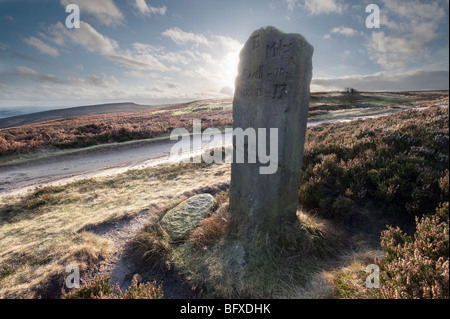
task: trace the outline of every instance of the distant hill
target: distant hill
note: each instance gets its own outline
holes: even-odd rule
[[[3,118],[0,118],[0,129],[8,128],[58,119],[77,116],[93,114],[104,114],[122,112],[129,112],[153,109],[161,107],[161,106],[140,105],[133,103],[114,103],[110,104],[106,104],[86,106],[52,110],[34,113]]]
[[[28,114],[47,111],[49,110],[53,110],[62,108],[64,107],[49,107],[27,106],[18,106],[16,107],[0,107],[0,119],[8,117],[10,117]]]

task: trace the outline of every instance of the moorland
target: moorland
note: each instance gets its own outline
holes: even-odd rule
[[[448,298],[448,279],[449,125],[448,91],[432,92],[361,92],[356,96],[340,93],[316,93],[311,96],[309,122],[317,122],[307,132],[296,222],[286,223],[278,235],[269,237],[255,229],[243,229],[228,207],[228,192],[231,170],[230,164],[182,164],[164,163],[151,167],[131,170],[111,176],[84,179],[58,186],[43,186],[25,193],[0,198],[0,298],[191,298],[195,297],[246,298]],[[192,128],[192,119],[201,119],[206,128],[232,126],[232,99],[220,99],[193,102],[139,111],[83,115],[0,129],[0,172],[18,161],[32,161],[37,158],[74,150],[165,136],[175,127]],[[182,242],[172,242],[159,232],[157,224],[167,211],[185,199],[200,193],[211,193],[216,203],[206,219]],[[65,269],[70,264],[81,267],[83,288],[71,292],[64,287]],[[251,233],[252,242],[239,242],[250,253],[248,265],[241,271],[235,271],[233,256],[237,243]],[[366,267],[372,264],[380,266],[381,288],[372,290],[366,287]],[[139,273],[144,283],[131,282],[132,275]],[[125,293],[113,293],[112,288],[117,282]]]

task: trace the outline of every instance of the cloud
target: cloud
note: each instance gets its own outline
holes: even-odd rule
[[[89,75],[83,80],[82,78],[81,83],[83,85],[94,85],[94,86],[107,88],[108,87],[113,87],[119,83],[119,81],[113,76],[109,76],[107,79],[106,76],[100,77],[96,75]]]
[[[68,41],[74,44],[81,46],[90,52],[95,52],[100,54],[109,60],[117,63],[129,69],[166,72],[171,71],[183,71],[175,65],[188,65],[194,58],[205,63],[218,64],[211,56],[204,52],[193,53],[192,51],[166,52],[164,48],[142,43],[133,43],[130,49],[121,49],[116,41],[101,34],[88,23],[81,21],[80,29],[75,30],[69,30],[60,22],[47,28],[51,36],[49,38],[59,45],[66,45]],[[163,35],[168,37],[180,45],[184,44],[193,43],[195,47],[202,43],[208,47],[214,45],[219,46],[226,52],[241,47],[240,43],[229,37],[217,35],[211,35],[211,40],[200,34],[185,32],[178,28],[174,28],[163,31]]]
[[[6,72],[17,76],[30,77],[34,79],[35,81],[43,83],[65,84],[69,82],[67,81],[59,78],[53,75],[47,74],[43,74],[35,70],[25,66],[17,66],[14,72]]]
[[[45,61],[39,58],[30,56],[30,55],[25,54],[17,52],[14,52],[13,55],[13,57],[26,61],[37,62],[37,63],[41,63],[45,62]]]
[[[132,71],[125,71],[123,74],[128,77],[140,79],[146,79],[147,77],[147,75],[140,71],[134,70],[130,70]]]
[[[384,30],[376,31],[372,32],[366,44],[366,46],[369,51],[371,59],[381,66],[386,69],[401,69],[406,67],[412,63],[417,63],[423,60],[429,56],[429,51],[431,46],[440,41],[441,36],[437,31],[441,23],[445,22],[446,16],[445,9],[439,6],[439,1],[429,2],[389,0],[383,0],[384,6],[382,9],[381,25]]]
[[[43,83],[65,84],[69,82],[58,77],[53,75],[47,74],[43,74],[35,70],[25,66],[18,66],[13,73],[14,74],[20,76],[29,76],[33,78],[36,81]]]
[[[152,57],[152,63],[156,65],[159,63],[160,69],[162,71],[166,71],[169,69],[163,65],[162,61],[167,62],[171,64],[183,64],[185,65],[189,63],[189,61],[186,56],[181,53],[173,52],[165,52],[164,47],[156,46],[151,45],[142,43],[133,43],[132,46],[134,56],[138,55],[142,57],[148,57],[146,58]]]
[[[131,51],[128,51],[124,53],[119,53],[111,55],[106,56],[107,59],[114,61],[118,63],[127,68],[137,70],[147,70],[167,72],[169,69],[161,62],[157,58],[151,54],[137,54]]]
[[[349,27],[341,26],[338,27],[333,27],[335,28],[331,29],[329,34],[324,35],[323,39],[329,39],[331,38],[331,34],[336,34],[349,37],[358,36],[356,35],[362,34],[356,30]]]
[[[233,51],[233,52],[242,50],[243,44],[236,40],[230,37],[226,36],[219,35],[215,35],[214,38],[220,45],[222,45],[225,50]]]
[[[180,29],[181,28],[176,27],[174,28],[165,30],[162,34],[162,35],[167,37],[169,38],[177,44],[180,45],[185,45],[189,43],[193,43],[197,45],[201,44],[204,45],[210,45],[210,43],[207,39],[203,34],[197,34],[189,32],[185,32]]]
[[[3,14],[2,19],[10,21],[14,21],[14,18],[12,16],[8,15],[4,15]]]
[[[39,39],[35,37],[32,36],[24,39],[24,42],[30,46],[34,47],[36,49],[43,54],[46,54],[55,57],[59,56],[59,51],[56,49],[45,43]]]
[[[139,11],[141,13],[145,15],[158,14],[165,16],[163,15],[165,15],[167,11],[167,7],[166,6],[160,7],[154,7],[150,5],[147,4],[145,0],[136,0],[135,5],[135,6]]]
[[[44,74],[25,66],[17,66],[12,74],[20,76],[30,77],[36,81],[43,84],[56,84],[68,86],[86,86],[107,87],[111,87],[119,83],[115,77],[111,76],[108,77],[102,73],[102,77],[95,75],[89,75],[85,78],[74,77],[62,78],[56,76],[51,74]]]
[[[143,47],[138,45],[134,46],[132,50],[121,50],[117,42],[110,38],[101,34],[93,27],[84,21],[80,21],[80,28],[75,31],[68,29],[60,22],[47,28],[52,38],[58,45],[65,45],[68,40],[72,43],[80,46],[89,52],[99,53],[107,59],[130,69],[143,70],[149,70],[166,71],[169,69],[150,52]]]
[[[94,18],[96,22],[108,26],[114,26],[122,24],[124,19],[123,14],[115,4],[113,0],[103,0],[99,1],[85,0],[61,0],[61,5],[65,7],[70,4],[77,4],[80,8],[81,15],[86,13]]]
[[[299,0],[285,0],[286,4],[287,2],[288,10],[292,12],[295,8],[295,7],[299,6]]]
[[[170,82],[166,82],[165,84],[166,84],[168,88],[173,89],[178,87],[178,85],[174,83]]]
[[[333,13],[340,13],[344,11],[344,6],[335,0],[301,0],[303,1],[297,0],[284,0],[287,5],[289,11],[293,12],[296,7],[304,7],[312,15],[326,14]]]
[[[214,92],[208,94],[220,94],[219,97],[224,95],[220,92],[224,86],[234,87],[234,79],[236,75],[239,53],[243,46],[240,42],[228,36],[217,34],[208,33],[204,34],[197,34],[184,31],[178,28],[173,28],[163,32],[163,35],[168,37],[181,46],[181,50],[177,51],[166,52],[165,48],[141,45],[138,47],[142,50],[148,49],[159,61],[163,61],[170,66],[170,70],[177,79],[182,78],[192,89],[201,92]],[[186,48],[183,47],[189,44],[194,44],[190,47]]]
[[[313,15],[335,13],[341,13],[343,10],[343,5],[342,5],[335,0],[305,0],[304,3],[304,7]]]
[[[24,66],[17,66],[15,70],[15,74],[20,75],[37,75],[40,73],[28,67]]]
[[[226,86],[222,88],[219,93],[229,96],[233,96],[234,92],[233,88],[229,87],[230,86]]]
[[[346,87],[352,87],[362,91],[403,91],[426,90],[449,90],[449,71],[416,70],[404,73],[381,72],[370,75],[354,75],[332,78],[316,78],[312,80],[311,87],[311,91],[321,91],[342,90]]]
[[[67,38],[73,43],[77,44],[83,47],[90,52],[98,52],[104,55],[113,54],[118,47],[118,43],[116,41],[109,38],[101,34],[89,24],[83,21],[80,21],[80,28],[74,31],[67,29],[60,21],[56,24],[49,27],[49,31],[52,36],[53,41],[60,45],[64,45]]]
[[[29,99],[30,103],[45,101],[61,105],[76,104],[79,100],[84,104],[96,101],[104,103],[124,98],[141,103],[165,103],[215,97],[222,97],[231,90],[221,90],[225,87],[231,88],[237,68],[238,55],[243,44],[228,36],[210,33],[200,34],[188,32],[175,28],[164,31],[168,38],[183,45],[172,48],[150,44],[136,42],[127,47],[121,47],[117,41],[101,33],[87,22],[81,20],[81,29],[68,30],[61,21],[45,28],[42,32],[38,32],[37,36],[46,42],[51,43],[62,52],[75,52],[82,49],[119,65],[123,70],[117,69],[131,81],[132,85],[119,83],[115,78],[101,74],[78,77],[71,77],[41,73],[27,67],[17,69],[13,72],[0,74],[6,76],[21,76],[36,83],[36,87],[31,87],[28,81],[23,81],[23,85],[17,87],[16,91],[8,90],[7,97],[5,92],[1,93],[9,103],[25,103],[25,99]]]
[[[338,34],[351,37],[359,34],[359,32],[349,27],[341,26],[339,27],[335,27],[329,32],[336,34]]]
[[[5,50],[10,47],[9,46],[9,45],[5,43],[1,42],[0,43],[0,50]]]

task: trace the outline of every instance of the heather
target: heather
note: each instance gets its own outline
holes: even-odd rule
[[[449,298],[449,233],[448,202],[438,207],[436,214],[420,218],[416,217],[416,230],[413,236],[409,236],[399,228],[390,227],[382,233],[381,245],[386,252],[385,262],[381,262],[382,268],[381,274],[382,280],[381,293],[384,298],[407,299],[438,299]]]
[[[439,186],[448,178],[449,153],[449,141],[448,108],[435,106],[424,110],[412,110],[376,119],[346,123],[320,125],[309,129],[307,133],[301,186],[299,192],[300,203],[307,209],[316,211],[320,215],[350,225],[367,218],[366,212],[379,213],[388,217],[394,217],[414,221],[414,216],[420,216],[433,211],[442,202],[448,201],[448,188]]]
[[[14,128],[0,130],[0,157],[7,155],[20,154],[40,149],[66,149],[87,147],[101,144],[114,143],[152,138],[170,133],[175,128],[185,128],[191,131],[193,120],[202,119],[202,128],[231,126],[232,122],[231,102],[219,100],[212,102],[195,102],[166,107],[160,109],[107,114],[95,114],[80,116],[34,124],[26,125]]]
[[[197,101],[147,110],[77,116],[0,130],[0,158],[9,155],[23,154],[38,150],[55,149],[73,149],[111,143],[119,143],[134,140],[148,139],[165,135],[171,132],[173,128],[182,128],[191,129],[193,120],[202,119],[202,128],[232,126],[232,100],[228,98],[211,100]],[[438,101],[444,97],[447,92],[428,92],[376,93],[343,92],[345,93],[313,93],[311,97],[309,116],[310,120],[323,120],[329,118],[352,116],[359,114],[379,114],[396,108],[415,107],[420,107],[432,100]]]
[[[342,225],[357,237],[362,233],[381,233],[380,243],[385,257],[361,263],[353,260],[348,267],[333,273],[334,296],[349,298],[367,297],[374,298],[449,298],[449,238],[448,234],[449,166],[449,107],[432,106],[424,110],[412,110],[377,119],[330,125],[326,124],[309,129],[305,146],[304,167],[299,197],[303,207]],[[366,275],[363,268],[369,263],[377,263],[381,268],[381,289],[367,294],[367,290],[363,289]]]
[[[111,281],[110,277],[106,277],[102,278],[97,278],[82,287],[69,292],[62,292],[62,299],[163,299],[162,285],[158,286],[155,282],[139,283],[137,280],[133,279],[131,286],[123,292],[117,284],[114,290],[111,287]]]

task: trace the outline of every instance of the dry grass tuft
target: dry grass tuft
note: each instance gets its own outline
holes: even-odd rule
[[[221,206],[218,211],[218,212],[209,217],[206,218],[201,222],[199,226],[194,229],[189,236],[188,239],[189,242],[200,247],[205,247],[211,246],[218,242],[224,235],[227,224],[227,219],[228,211],[225,207]]]
[[[268,298],[288,296],[292,296],[293,288],[299,289],[307,284],[309,279],[326,266],[334,256],[342,253],[345,239],[341,231],[325,221],[304,212],[298,212],[302,219],[310,223],[306,225],[301,224],[299,220],[283,225],[279,236],[274,236],[261,231],[256,227],[249,228],[243,227],[239,228],[240,233],[235,233],[236,229],[230,230],[230,222],[229,213],[222,204],[217,211],[203,221],[201,225],[193,231],[186,242],[173,247],[173,253],[169,259],[170,264],[183,273],[190,281],[192,285],[200,289],[205,296],[209,297],[232,298]]]
[[[0,198],[0,298],[23,298],[56,297],[66,276],[65,269],[70,264],[80,266],[82,279],[86,270],[92,271],[117,248],[100,232],[96,234],[96,230],[114,230],[115,225],[125,218],[129,219],[139,215],[148,214],[149,219],[155,219],[154,212],[169,208],[183,199],[185,193],[198,187],[206,187],[219,181],[227,182],[230,175],[230,165],[180,164],[182,165],[165,164],[141,170],[134,170],[112,177],[83,180],[59,187],[45,187],[21,196]],[[161,254],[171,248],[166,241],[159,240],[154,242],[154,253]],[[56,295],[47,293],[51,289]],[[147,238],[144,242],[153,242]]]

